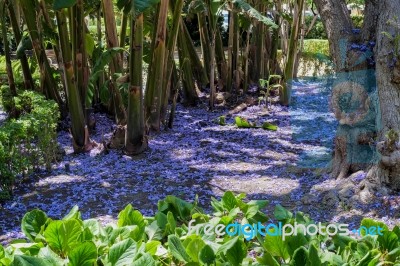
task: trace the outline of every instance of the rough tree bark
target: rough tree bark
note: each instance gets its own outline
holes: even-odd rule
[[[400,36],[400,20],[399,16],[400,10],[400,2],[397,0],[380,0],[378,5],[379,15],[377,31],[376,64],[376,71],[378,91],[380,103],[380,114],[377,119],[377,124],[380,131],[380,140],[382,140],[378,145],[378,149],[382,157],[379,164],[372,167],[367,176],[369,182],[376,185],[388,184],[391,189],[400,190],[400,152],[399,141],[400,119],[400,50],[396,42],[395,38]]]
[[[338,131],[343,131],[335,138],[335,154],[332,166],[332,176],[340,178],[347,177],[349,173],[367,165],[371,166],[367,178],[368,184],[374,184],[379,187],[383,184],[387,184],[394,189],[400,189],[400,154],[398,142],[398,132],[400,128],[400,74],[399,51],[395,51],[394,38],[400,34],[400,24],[398,16],[400,9],[400,2],[396,0],[366,0],[364,25],[361,31],[354,30],[344,0],[314,0],[319,12],[328,35],[331,53],[339,83],[333,90],[333,98],[339,99],[340,94],[351,93],[359,98],[361,102],[358,110],[373,110],[373,100],[370,95],[363,95],[362,89],[369,93],[377,86],[377,104],[372,114],[365,112],[363,117],[343,112],[338,107],[334,110],[340,125]],[[378,159],[372,164],[373,160],[369,162],[358,163],[356,157],[361,155],[357,151],[356,146],[360,144],[371,144],[371,140],[375,137],[365,124],[360,124],[360,120],[373,125],[378,139],[382,141],[377,145]],[[383,141],[389,131],[392,139]],[[339,92],[335,96],[335,89]]]
[[[352,24],[344,0],[314,0],[322,19],[329,39],[330,49],[335,66],[336,73],[342,83],[336,87],[340,93],[352,93],[362,100],[364,109],[370,109],[372,101],[369,97],[362,97],[362,89],[371,92],[377,85],[377,104],[372,117],[367,114],[363,118],[366,124],[373,122],[379,140],[384,140],[386,135],[389,130],[395,137],[400,125],[400,64],[396,59],[396,54],[392,38],[386,36],[385,31],[394,36],[400,33],[400,23],[396,14],[400,13],[400,3],[396,0],[367,0],[365,8],[365,22],[360,32],[352,29]],[[337,108],[335,113],[340,122],[339,131],[343,132],[335,138],[335,154],[332,166],[332,176],[340,178],[346,177],[360,166],[354,157],[355,146],[372,142],[371,130],[366,130],[365,124],[360,126],[358,117],[341,113]],[[367,178],[369,184],[374,184],[378,186],[385,183],[394,189],[400,189],[400,153],[398,149],[397,138],[391,142],[395,144],[389,147],[390,141],[379,142],[377,149],[381,156],[370,169]],[[366,56],[366,49],[370,50],[370,55]],[[391,24],[387,22],[393,20]]]

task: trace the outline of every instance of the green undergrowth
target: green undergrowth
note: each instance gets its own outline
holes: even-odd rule
[[[56,138],[56,129],[59,116],[58,105],[53,101],[46,100],[43,96],[31,91],[23,91],[16,97],[11,97],[8,86],[1,86],[1,94],[2,106],[10,115],[9,119],[4,121],[0,129],[0,199],[5,199],[10,198],[16,176],[26,175],[37,167],[44,166],[50,167],[50,163],[54,160],[57,145]]]
[[[381,235],[364,235],[358,238],[337,235],[329,236],[324,232],[306,235],[301,232],[296,235],[287,236],[284,240],[278,235],[274,235],[272,229],[264,237],[245,230],[235,236],[231,230],[223,235],[212,233],[219,227],[224,227],[230,224],[242,225],[273,222],[285,225],[297,223],[306,226],[316,223],[302,212],[292,213],[278,204],[272,214],[263,212],[268,202],[263,200],[245,201],[245,194],[235,195],[231,192],[226,192],[220,200],[212,199],[211,203],[213,210],[212,214],[206,214],[199,208],[196,199],[192,204],[170,195],[158,202],[158,210],[153,217],[145,217],[130,205],[119,213],[116,224],[102,225],[95,219],[82,220],[80,211],[75,206],[62,220],[55,220],[49,217],[42,210],[33,210],[25,214],[20,227],[28,240],[15,240],[5,247],[0,247],[0,265],[74,265],[78,266],[91,265],[243,265],[301,265],[400,265],[400,253],[399,242],[400,230],[397,226],[390,231],[384,224],[365,218],[360,225],[367,227],[378,226],[384,229]]]

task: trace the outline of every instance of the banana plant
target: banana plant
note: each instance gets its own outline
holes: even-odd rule
[[[12,96],[17,96],[16,86],[15,84],[13,72],[12,70],[11,57],[10,49],[8,39],[8,28],[6,24],[6,13],[5,9],[7,4],[8,6],[7,0],[3,0],[1,1],[0,2],[0,8],[1,26],[1,30],[3,37],[3,42],[6,61],[6,68],[8,80],[10,91]]]
[[[145,10],[157,4],[160,0],[153,0],[149,1],[137,0],[133,1],[129,0],[120,0],[117,4],[120,9],[127,14],[129,14],[131,32],[130,33],[130,46],[129,50],[130,54],[129,61],[129,81],[127,119],[127,124],[125,136],[125,152],[129,155],[139,154],[148,148],[148,142],[145,133],[143,86],[143,34],[144,16],[143,14]]]
[[[20,8],[18,7],[16,2],[12,2],[8,0],[6,0],[5,3],[8,9],[8,12],[10,20],[16,43],[20,44],[22,40],[22,35],[19,26],[18,20],[19,18],[15,9]],[[20,60],[24,79],[24,84],[26,89],[31,89],[32,91],[35,87],[34,84],[30,70],[28,60],[25,54],[25,53],[20,54],[20,56],[17,52],[17,56]],[[4,18],[5,14],[1,16]],[[30,41],[30,46],[32,45]]]
[[[160,117],[161,106],[163,93],[162,92],[163,85],[164,67],[165,62],[167,62],[166,57],[166,32],[169,0],[162,0],[159,5],[157,25],[153,34],[152,47],[153,45],[152,54],[152,58],[149,65],[148,78],[145,97],[145,116],[150,128],[155,131],[159,131],[161,122]]]
[[[294,16],[291,27],[290,38],[288,46],[288,52],[284,73],[285,84],[284,85],[280,95],[280,100],[281,104],[286,105],[290,105],[291,89],[291,82],[294,76],[294,71],[297,53],[298,53],[298,48],[299,36],[303,12],[304,0],[296,0],[295,5]]]
[[[81,99],[81,96],[78,87],[76,83],[75,72],[71,47],[70,43],[69,32],[67,22],[65,13],[67,8],[72,8],[67,5],[63,5],[56,1],[54,5],[56,12],[57,25],[59,34],[59,39],[63,64],[63,71],[68,101],[68,106],[71,118],[71,131],[73,139],[74,152],[80,152],[85,151],[86,147],[89,143],[88,131],[85,125],[85,121]]]
[[[40,21],[38,21],[38,13],[37,11],[38,5],[37,1],[27,0],[20,0],[20,5],[24,18],[25,23],[28,29],[32,44],[35,55],[40,69],[41,81],[41,88],[43,93],[49,98],[54,100],[58,103],[62,115],[66,114],[65,113],[64,104],[58,90],[58,86],[56,81],[52,74],[52,71],[46,56],[43,42],[42,33],[38,25],[40,25]]]
[[[164,69],[162,89],[162,98],[161,96],[162,102],[160,111],[160,115],[163,122],[166,118],[166,114],[168,106],[168,101],[170,97],[170,92],[172,84],[172,75],[174,67],[174,54],[176,46],[179,29],[179,25],[181,20],[181,16],[180,16],[184,2],[183,0],[170,0],[170,8],[172,15],[173,20],[171,29],[169,32],[166,50]]]

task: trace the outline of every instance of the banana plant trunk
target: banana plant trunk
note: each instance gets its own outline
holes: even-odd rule
[[[178,35],[178,46],[179,62],[179,66],[181,71],[181,75],[182,84],[184,99],[184,104],[194,106],[198,100],[198,96],[195,87],[193,72],[193,65],[194,63],[191,56],[188,47],[192,46],[192,42],[186,42],[185,25],[181,19],[180,24],[181,30]]]
[[[1,19],[1,30],[3,37],[3,42],[6,61],[6,69],[9,85],[10,91],[12,95],[13,96],[17,96],[17,93],[13,74],[11,60],[10,48],[9,46],[6,22],[5,10],[6,2],[1,3],[0,1],[0,14],[2,18]]]
[[[149,67],[149,71],[148,80],[151,81],[147,83],[145,99],[145,111],[146,119],[150,128],[151,129],[157,132],[160,130],[160,114],[162,99],[162,94],[164,67],[166,52],[165,54],[166,47],[165,43],[166,39],[166,32],[169,0],[163,0],[160,4],[159,14],[158,19],[157,25],[156,36],[153,40],[154,46],[154,50],[152,56],[151,64]]]
[[[290,105],[291,91],[292,82],[297,52],[297,47],[300,28],[300,24],[302,19],[302,12],[303,8],[304,0],[297,0],[294,12],[294,18],[292,24],[289,43],[288,48],[288,55],[285,67],[284,75],[285,81],[283,88],[280,95],[280,100],[281,104],[286,106]]]
[[[143,84],[142,71],[143,67],[142,63],[143,51],[143,14],[140,14],[136,19],[132,18],[131,19],[130,50],[129,65],[130,80],[129,89],[127,115],[127,128],[125,136],[125,150],[128,155],[135,155],[141,153],[148,147],[148,143],[145,134],[144,116],[143,107]]]
[[[167,107],[168,109],[168,103],[170,96],[171,81],[171,77],[173,72],[174,60],[174,54],[176,46],[177,39],[180,21],[180,14],[181,14],[184,1],[182,0],[177,0],[175,4],[175,0],[170,0],[170,8],[173,14],[173,18],[174,18],[171,30],[168,35],[168,40],[166,54],[166,58],[167,62],[164,65],[164,81],[162,85],[163,89],[162,90],[162,98],[161,115],[161,119],[164,121],[166,117]]]
[[[233,5],[231,2],[231,10],[229,13],[229,28],[228,51],[228,64],[227,87],[227,91],[231,92],[233,88],[238,89],[240,82],[240,75],[238,69],[239,44],[239,39],[238,15],[235,10]],[[232,83],[235,78],[235,84]]]
[[[73,12],[73,19],[72,17],[73,25],[73,41],[75,42],[73,46],[74,50],[72,51],[75,58],[75,76],[77,80],[76,84],[79,92],[82,106],[84,111],[85,107],[85,100],[87,92],[88,76],[88,72],[87,57],[85,45],[85,29],[83,4],[83,0],[77,0],[76,5],[72,8]]]
[[[195,49],[194,44],[190,36],[190,34],[187,28],[185,23],[180,23],[181,31],[180,35],[181,34],[183,34],[182,38],[186,44],[187,55],[190,57],[192,68],[193,75],[198,83],[198,87],[201,88],[206,85],[209,81],[208,76],[205,69],[202,64],[197,52]]]
[[[35,1],[29,0],[21,0],[21,5],[22,11],[24,15],[24,19],[28,29],[32,43],[34,51],[40,70],[41,80],[41,84],[42,90],[48,98],[55,100],[58,104],[60,108],[61,114],[64,115],[65,113],[63,106],[64,104],[57,89],[58,89],[58,85],[54,78],[47,58],[38,27],[38,24],[36,10]]]
[[[109,48],[119,47],[119,43],[116,26],[113,1],[111,0],[103,0],[103,5],[102,5],[104,17],[105,29],[107,45],[108,49]],[[116,117],[117,124],[122,125],[126,124],[126,113],[121,94],[117,88],[115,83],[112,80],[110,83],[110,88],[113,101],[114,110]],[[123,62],[120,54],[116,54],[111,64],[110,63],[111,76],[115,73],[123,73]]]
[[[208,28],[206,16],[205,12],[200,12],[196,15],[198,16],[198,21],[200,36],[201,47],[202,53],[203,65],[209,78],[210,78],[211,64],[212,57],[211,57],[210,36]]]
[[[6,4],[8,9],[8,12],[15,39],[16,43],[20,43],[22,36],[16,14],[14,8],[13,4],[8,0],[6,0]],[[28,89],[32,90],[35,88],[32,76],[30,70],[28,60],[25,54],[23,54],[20,59],[24,80],[24,85],[26,89]]]
[[[215,32],[216,36],[215,41],[215,58],[217,66],[217,68],[219,76],[219,84],[220,88],[218,89],[222,90],[226,83],[227,79],[227,63],[224,49],[222,40],[221,33],[218,27],[216,27]]]
[[[63,10],[56,12],[57,25],[59,34],[59,39],[64,70],[63,72],[64,76],[66,89],[68,96],[68,106],[71,118],[71,131],[73,139],[73,145],[75,153],[81,152],[85,150],[85,144],[87,144],[87,139],[85,127],[85,120],[80,97],[80,93],[76,84],[75,73],[73,62],[73,58],[68,35],[68,31],[66,19],[65,15]]]

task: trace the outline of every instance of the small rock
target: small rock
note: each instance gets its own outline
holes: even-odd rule
[[[370,203],[374,198],[373,194],[369,191],[369,190],[365,189],[363,190],[359,193],[360,201],[365,204]]]
[[[350,179],[354,184],[358,184],[363,180],[365,179],[366,175],[367,174],[363,171],[358,171],[350,175],[348,179]]]
[[[325,194],[322,199],[322,204],[326,206],[327,207],[336,207],[338,205],[339,201],[339,199],[336,192],[334,191],[327,191],[329,192],[325,192]]]
[[[341,200],[343,200],[351,198],[355,193],[355,191],[354,186],[350,185],[345,186],[339,191],[338,195]]]
[[[316,202],[317,202],[317,200],[316,196],[315,196],[311,194],[308,194],[304,195],[301,199],[301,203],[304,205],[310,205]]]
[[[65,165],[65,170],[66,172],[70,172],[70,165],[71,164],[67,163]]]
[[[379,196],[388,196],[389,194],[389,190],[385,187],[384,186],[380,187],[377,191],[377,194],[379,194]]]

